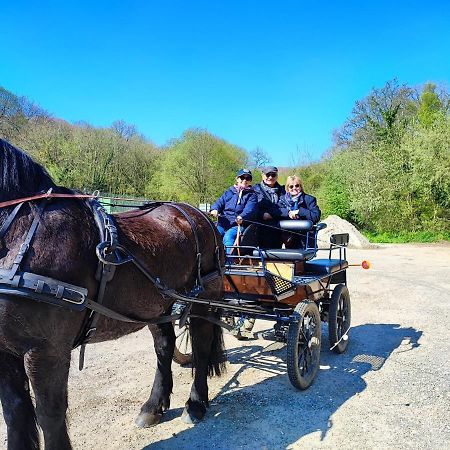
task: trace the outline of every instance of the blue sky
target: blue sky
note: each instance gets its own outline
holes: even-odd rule
[[[355,101],[392,78],[413,85],[429,81],[447,84],[450,77],[450,10],[448,1],[331,1],[327,2],[281,1],[108,1],[0,1],[0,85],[19,95],[26,95],[56,116],[72,122],[83,120],[98,126],[109,126],[114,120],[121,119],[136,125],[147,138],[160,145],[191,127],[201,127],[220,137],[249,151],[260,146],[278,166],[287,165],[307,155],[315,160],[331,146],[333,130],[341,125],[349,114]]]

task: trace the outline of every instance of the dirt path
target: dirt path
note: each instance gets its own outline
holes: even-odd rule
[[[182,423],[179,417],[190,390],[191,380],[190,370],[174,366],[174,391],[171,408],[160,425],[150,429],[138,429],[133,420],[149,394],[155,363],[150,334],[145,330],[117,341],[91,346],[87,352],[86,369],[80,373],[77,369],[78,352],[74,352],[70,380],[70,432],[75,449],[205,449],[360,448],[445,449],[450,441],[450,245],[392,245],[376,250],[350,250],[349,262],[371,261],[372,269],[367,271],[357,268],[348,269],[349,286],[352,302],[353,327],[347,354],[336,355],[327,349],[327,331],[325,326],[319,375],[311,388],[304,392],[296,391],[290,384],[286,374],[285,349],[263,339],[240,342],[230,336],[226,336],[230,362],[226,376],[210,379],[211,406],[205,421],[193,427]],[[5,443],[5,425],[0,420],[0,443]],[[269,329],[272,323],[258,321],[258,331]]]

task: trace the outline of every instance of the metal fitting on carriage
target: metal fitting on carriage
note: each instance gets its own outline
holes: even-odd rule
[[[174,315],[181,315],[186,307],[187,305],[187,304],[183,302],[177,301],[172,306],[172,310],[171,314]]]
[[[287,334],[289,325],[279,321],[277,321],[274,326],[274,332],[275,340],[279,342],[286,342],[287,340]]]
[[[191,295],[195,297],[198,297],[199,294],[204,291],[204,289],[202,285],[197,285],[190,291],[189,295]]]

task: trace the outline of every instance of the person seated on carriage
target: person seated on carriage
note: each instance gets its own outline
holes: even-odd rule
[[[246,169],[242,169],[237,172],[235,184],[225,191],[221,197],[211,206],[210,214],[218,218],[218,222],[217,226],[218,230],[223,237],[223,242],[227,250],[227,254],[231,254],[233,250],[232,246],[235,244],[239,227],[241,232],[245,226],[245,220],[256,220],[258,212],[258,199],[252,187],[252,174],[250,170]]]
[[[321,217],[321,213],[315,197],[305,193],[302,181],[297,175],[287,176],[287,179],[285,188],[286,192],[281,203],[282,214],[284,218],[309,220],[314,224],[318,223]],[[306,244],[306,237],[286,232],[283,237],[283,240],[286,248],[305,248]]]
[[[278,169],[274,166],[270,166],[262,169],[262,182],[253,187],[258,199],[258,221],[263,225],[259,228],[258,239],[260,248],[281,248],[282,244],[282,236],[280,231],[271,227],[276,227],[283,214],[283,199],[286,193],[285,187],[278,183]]]

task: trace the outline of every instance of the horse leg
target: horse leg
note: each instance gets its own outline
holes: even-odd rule
[[[194,381],[191,388],[190,397],[187,402],[183,411],[182,418],[184,422],[189,424],[196,423],[202,419],[206,413],[206,408],[209,406],[207,378],[208,374],[212,372],[211,365],[211,356],[215,331],[213,324],[203,319],[192,318],[190,328],[194,361]]]
[[[0,353],[0,397],[3,409],[3,414],[7,427],[7,434],[8,450],[35,450],[39,449],[39,438],[34,407],[30,396],[28,379],[25,372],[23,358],[14,356],[6,353]]]
[[[38,422],[43,431],[44,436],[45,450],[70,450],[72,448],[68,434],[66,422],[66,412],[68,405],[68,376],[70,364],[70,349],[66,351],[62,349],[54,350],[51,352],[40,349],[30,351],[25,358],[27,372],[31,382],[35,396],[36,410]]]
[[[164,324],[148,325],[153,336],[154,342],[154,346],[157,358],[157,367],[154,381],[150,396],[143,406],[135,422],[140,427],[150,427],[158,424],[161,420],[163,412],[169,408],[170,404],[170,396],[172,392],[173,382],[171,367],[175,344],[175,335],[172,323],[162,323]]]

